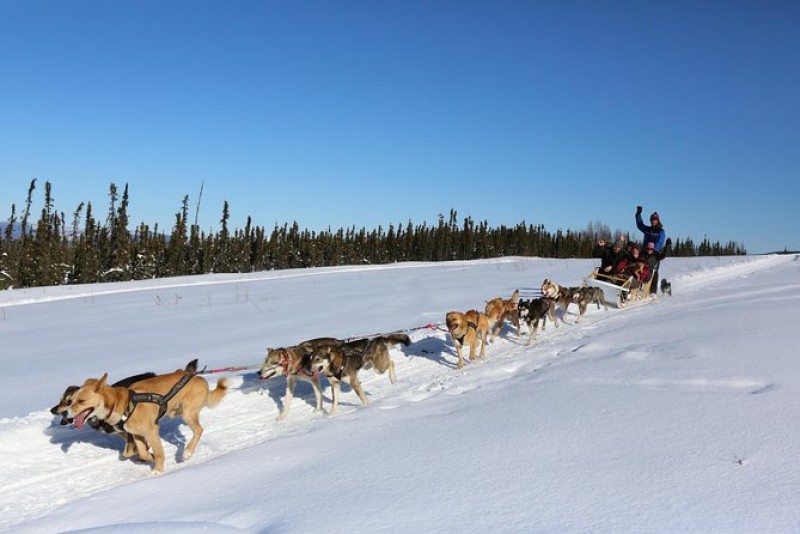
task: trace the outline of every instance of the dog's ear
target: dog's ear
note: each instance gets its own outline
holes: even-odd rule
[[[193,373],[194,375],[197,371],[198,365],[198,359],[194,359],[187,363],[187,364],[183,370],[185,372]]]
[[[95,389],[99,389],[106,386],[107,378],[108,374],[104,373],[100,379],[98,381],[95,387]]]

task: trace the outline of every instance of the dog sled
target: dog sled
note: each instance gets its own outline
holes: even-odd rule
[[[597,268],[584,279],[584,283],[589,286],[598,287],[602,289],[607,302],[615,302],[618,309],[623,308],[627,303],[635,301],[641,298],[646,298],[649,293],[652,279],[642,284],[641,288],[636,287],[633,283],[635,277],[624,275],[610,275],[598,272]]]

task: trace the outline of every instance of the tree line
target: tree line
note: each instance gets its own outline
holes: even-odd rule
[[[90,203],[77,205],[68,225],[64,212],[55,210],[50,182],[44,184],[44,204],[37,219],[32,213],[33,195],[37,184],[34,178],[30,184],[25,204],[19,211],[16,205],[11,205],[11,214],[0,236],[0,289],[146,279],[212,273],[238,273],[295,268],[419,261],[471,260],[508,256],[533,256],[553,258],[589,258],[598,239],[610,240],[613,234],[603,223],[589,223],[585,230],[547,231],[542,224],[528,224],[524,221],[512,226],[490,227],[486,221],[477,222],[468,216],[461,220],[452,208],[448,216],[440,214],[435,225],[404,223],[371,229],[350,227],[315,232],[300,228],[297,222],[275,226],[269,231],[248,218],[244,228],[231,229],[229,205],[224,201],[218,232],[202,232],[196,222],[189,221],[189,197],[185,196],[169,233],[143,223],[131,228],[128,214],[129,202],[128,184],[120,193],[115,183],[110,185],[108,211],[98,217]],[[747,254],[743,246],[732,242],[723,245],[705,238],[697,244],[688,238],[674,240],[669,254],[673,256],[706,256]]]

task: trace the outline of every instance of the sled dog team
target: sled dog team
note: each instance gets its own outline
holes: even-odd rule
[[[72,424],[80,430],[86,423],[97,431],[120,436],[126,442],[121,456],[128,458],[137,455],[140,460],[153,463],[153,473],[158,474],[164,471],[164,450],[158,433],[162,417],[181,417],[192,430],[193,436],[184,449],[183,461],[191,458],[203,433],[198,417],[202,409],[216,407],[225,396],[228,386],[227,378],[220,379],[212,391],[206,380],[197,374],[197,360],[192,360],[186,367],[164,375],[145,373],[107,384],[107,373],[98,379],[88,378],[82,386],[68,386],[58,404],[49,411],[61,417],[60,425]],[[286,394],[277,420],[284,420],[289,413],[297,380],[310,381],[316,398],[316,411],[322,411],[322,393],[319,376],[324,375],[331,385],[332,403],[329,415],[337,413],[341,395],[341,382],[347,382],[365,406],[368,400],[358,377],[359,371],[373,369],[380,374],[388,372],[392,385],[396,382],[395,368],[388,349],[397,344],[410,345],[410,338],[407,334],[397,333],[353,340],[326,338],[310,339],[293,346],[267,349],[267,355],[258,375],[263,380],[279,376],[286,376]],[[569,304],[576,303],[579,309],[578,323],[591,303],[607,308],[602,290],[592,287],[564,287],[546,279],[542,285],[542,297],[522,300],[517,289],[508,300],[500,297],[487,301],[484,312],[473,309],[466,312],[451,311],[446,314],[445,323],[458,357],[458,369],[464,367],[463,347],[470,347],[469,360],[485,357],[486,343],[494,341],[506,321],[511,321],[519,338],[521,321],[525,322],[530,332],[528,346],[534,341],[541,320],[543,331],[548,318],[558,327],[557,306],[567,311]]]
[[[561,308],[565,315],[570,304],[578,304],[579,314],[575,322],[580,322],[590,304],[595,303],[598,309],[602,306],[608,309],[602,289],[590,286],[572,287],[562,286],[546,278],[541,287],[542,297],[530,299],[521,299],[517,289],[508,300],[500,297],[487,301],[484,312],[474,309],[464,312],[452,311],[446,314],[446,327],[452,338],[458,357],[458,369],[462,368],[464,364],[463,347],[468,346],[470,350],[469,359],[484,358],[487,341],[492,342],[501,330],[506,320],[510,321],[516,330],[517,337],[521,335],[520,327],[521,321],[525,322],[530,333],[527,345],[534,343],[540,322],[544,332],[547,318],[559,327],[557,308]],[[562,314],[561,321],[567,323]]]
[[[202,408],[214,408],[225,396],[228,386],[227,378],[220,379],[212,391],[206,380],[197,374],[197,360],[192,360],[186,367],[164,375],[148,373],[133,376],[109,385],[105,373],[100,379],[88,378],[82,386],[68,386],[57,404],[50,409],[51,414],[61,416],[60,425],[72,424],[80,430],[86,424],[99,432],[118,435],[126,442],[121,456],[128,458],[137,455],[140,460],[153,463],[153,474],[163,473],[165,457],[159,433],[160,420],[164,417],[181,417],[192,430],[193,437],[183,450],[183,462],[191,458],[203,433],[198,417]],[[388,372],[391,383],[396,383],[395,366],[389,355],[389,347],[399,343],[410,345],[409,335],[399,333],[348,341],[331,338],[312,339],[295,346],[267,350],[267,356],[258,374],[263,379],[285,375],[287,384],[286,395],[278,420],[284,419],[288,415],[297,379],[310,381],[315,391],[317,412],[322,410],[322,393],[318,375],[323,374],[331,384],[333,403],[329,413],[333,416],[338,410],[342,382],[348,383],[364,405],[368,402],[358,377],[359,370],[373,369],[380,374]]]

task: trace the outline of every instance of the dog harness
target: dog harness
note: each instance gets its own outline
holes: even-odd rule
[[[458,343],[463,345],[463,340],[466,336],[469,331],[469,328],[471,328],[476,331],[477,331],[477,324],[471,321],[467,322],[468,327],[467,331],[461,336],[457,337],[450,335],[454,338],[453,339],[458,341]]]
[[[284,374],[288,376],[293,374],[295,375],[301,373],[309,377],[315,377],[319,374],[310,370],[301,365],[299,367],[295,368],[292,364],[291,358],[285,355],[281,360],[279,365],[284,369]]]
[[[377,338],[369,338],[367,343],[362,350],[358,348],[352,344],[346,343],[340,346],[340,348],[343,354],[348,357],[360,357],[368,353]]]
[[[154,403],[159,405],[159,411],[155,421],[156,426],[166,413],[168,408],[168,403],[189,381],[195,375],[192,373],[185,373],[177,383],[164,395],[156,393],[138,393],[129,389],[129,402],[127,408],[121,417],[118,423],[113,426],[119,430],[123,430],[123,426],[135,409],[138,404],[142,402]]]

